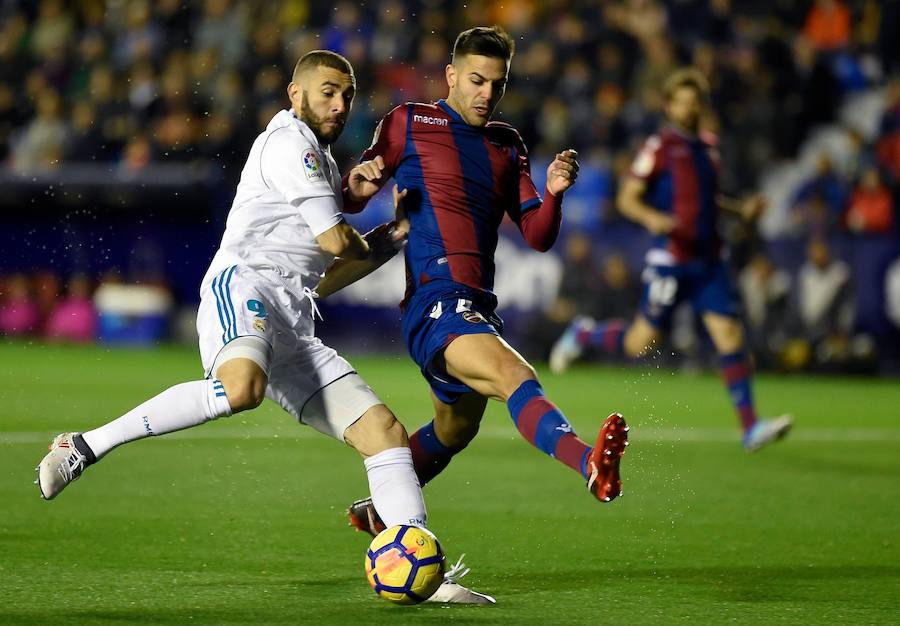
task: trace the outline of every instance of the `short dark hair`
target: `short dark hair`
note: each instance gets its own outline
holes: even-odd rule
[[[666,102],[670,101],[676,90],[685,87],[693,88],[704,102],[708,100],[710,89],[708,81],[699,70],[691,67],[686,67],[677,70],[667,78],[663,86],[663,95]]]
[[[328,50],[314,50],[307,53],[300,58],[295,66],[292,77],[292,81],[296,82],[301,74],[308,70],[323,66],[337,70],[349,75],[354,85],[356,83],[354,71],[350,62],[343,56],[335,52]]]
[[[454,44],[451,62],[455,62],[459,58],[471,54],[503,59],[508,62],[514,54],[515,45],[513,40],[503,28],[497,25],[489,27],[477,27],[461,32],[456,39]]]

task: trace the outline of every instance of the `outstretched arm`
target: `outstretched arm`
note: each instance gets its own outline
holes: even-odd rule
[[[553,162],[549,165],[547,173],[547,183],[542,202],[538,208],[525,212],[519,220],[519,228],[530,247],[541,252],[549,250],[555,242],[559,233],[562,215],[562,194],[576,182],[579,168],[576,151],[569,149],[557,155]]]
[[[653,208],[645,203],[642,198],[647,186],[644,181],[633,176],[627,176],[622,182],[616,200],[617,208],[625,217],[642,225],[652,233],[658,235],[670,233],[674,229],[675,223],[672,217]]]
[[[741,200],[721,195],[717,196],[717,201],[720,207],[724,210],[737,215],[742,218],[745,222],[753,222],[757,219],[765,212],[768,207],[768,201],[763,195],[758,193]]]
[[[361,259],[340,257],[336,259],[316,288],[316,292],[320,298],[324,298],[363,278],[383,265],[405,246],[408,230],[408,222],[400,219],[402,200],[408,192],[398,192],[396,185],[393,190],[394,200],[398,213],[398,220],[379,225],[364,235],[363,238],[369,247],[369,254]]]

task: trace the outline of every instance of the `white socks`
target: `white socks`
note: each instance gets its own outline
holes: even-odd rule
[[[120,417],[105,425],[81,435],[98,460],[114,448],[126,442],[185,429],[232,413],[221,382],[215,378],[179,384],[169,388]]]
[[[410,449],[406,447],[399,447],[385,450],[369,457],[364,460],[367,473],[373,505],[387,528],[400,524],[419,526],[425,526],[426,518],[425,505],[418,479],[415,473]]]

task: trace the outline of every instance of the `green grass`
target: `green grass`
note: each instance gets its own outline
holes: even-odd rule
[[[425,490],[431,524],[452,559],[463,551],[472,570],[465,582],[498,598],[494,607],[396,607],[375,598],[365,580],[362,566],[366,538],[347,529],[343,507],[367,492],[364,473],[356,453],[299,425],[273,405],[170,436],[135,443],[114,452],[57,500],[47,503],[39,499],[32,472],[53,433],[89,428],[115,417],[171,384],[202,376],[195,350],[172,348],[140,351],[0,344],[0,623],[73,624],[151,623],[198,624],[413,624],[441,622],[481,624],[837,623],[883,624],[900,622],[900,384],[895,380],[759,377],[756,391],[763,413],[794,412],[798,424],[789,439],[752,456],[742,452],[727,397],[714,375],[684,375],[660,369],[577,368],[562,378],[543,373],[545,388],[587,440],[592,439],[601,418],[615,408],[630,420],[632,444],[622,464],[626,495],[608,506],[590,499],[578,477],[521,441],[502,406],[493,402],[478,440]],[[430,418],[425,383],[406,358],[356,358],[357,368],[411,429]]]

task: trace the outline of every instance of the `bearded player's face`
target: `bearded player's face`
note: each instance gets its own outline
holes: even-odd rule
[[[463,119],[467,123],[474,126],[484,126],[489,120],[497,105],[504,95],[508,76],[509,63],[504,59],[473,54],[469,54],[455,60],[446,69],[446,77],[449,88],[448,103]]]
[[[327,145],[335,142],[340,135],[347,121],[355,92],[355,86],[350,75],[330,67],[320,66],[309,71],[300,78],[294,89],[289,89],[289,94],[296,113],[313,131],[321,142]]]

